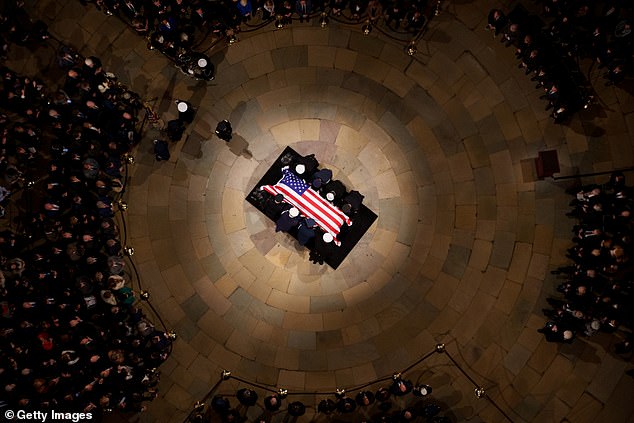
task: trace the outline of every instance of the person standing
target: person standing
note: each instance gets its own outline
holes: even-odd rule
[[[232,128],[231,123],[227,120],[226,119],[219,122],[215,130],[216,135],[221,139],[227,142],[229,142],[232,138]]]

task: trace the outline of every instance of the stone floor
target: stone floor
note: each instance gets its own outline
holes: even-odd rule
[[[601,336],[566,346],[548,344],[536,330],[545,322],[540,310],[557,282],[548,271],[564,262],[572,223],[564,215],[569,200],[564,191],[572,182],[536,181],[529,162],[542,150],[557,149],[562,175],[634,166],[634,100],[625,90],[604,87],[597,72],[589,76],[597,88],[601,112],[591,111],[562,126],[553,124],[530,80],[515,65],[513,54],[483,29],[490,3],[483,0],[452,1],[431,24],[413,59],[376,31],[364,37],[359,28],[332,25],[324,30],[314,23],[241,35],[237,44],[212,50],[218,78],[206,85],[187,78],[118,20],[71,0],[27,1],[34,14],[50,23],[53,35],[77,47],[84,55],[97,54],[111,71],[147,98],[158,97],[165,120],[175,115],[174,99],[187,99],[199,108],[186,140],[173,145],[170,162],[154,162],[150,135],[138,146],[129,193],[128,242],[136,251],[134,258],[156,308],[178,335],[172,356],[162,368],[161,395],[137,421],[180,422],[217,380],[222,368],[251,381],[295,391],[326,391],[362,384],[408,366],[440,343],[514,422],[625,422],[634,420],[634,380],[623,373],[633,365],[610,352],[615,339]],[[275,234],[272,223],[243,200],[247,192],[287,144],[302,153],[315,153],[322,164],[335,170],[335,177],[365,194],[367,204],[380,217],[337,271],[308,262],[306,252],[283,234]],[[501,412],[473,395],[473,386],[443,355],[434,355],[415,369],[414,374],[432,381],[436,398],[451,409],[456,421],[505,422]],[[237,134],[228,145],[211,135],[217,121],[229,117]],[[39,59],[34,55],[18,58],[31,63]]]

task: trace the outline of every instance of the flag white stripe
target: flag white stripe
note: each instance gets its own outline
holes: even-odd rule
[[[309,188],[304,195],[305,196],[315,202],[315,206],[320,207],[320,209],[324,209],[322,211],[328,214],[333,220],[337,222],[340,227],[343,223],[343,219],[338,215],[334,206],[329,203],[325,200],[316,192]]]
[[[320,226],[335,235],[339,233],[339,229],[341,225],[337,226],[338,225],[317,209],[311,206],[300,196],[294,191],[283,184],[278,184],[277,188],[285,197],[289,198],[294,205],[304,212],[304,214],[315,219]]]
[[[289,202],[291,204],[302,210],[302,212],[315,220],[317,224],[335,237],[340,232],[336,225],[331,225],[319,214],[311,209],[307,212],[305,207],[303,206],[301,201],[295,192],[281,185],[277,185],[271,186],[267,185],[262,188],[273,195],[282,194]]]

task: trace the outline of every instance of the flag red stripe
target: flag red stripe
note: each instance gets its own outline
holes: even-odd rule
[[[278,194],[282,194],[288,199],[290,203],[298,208],[306,215],[312,218],[317,222],[319,226],[331,233],[335,237],[339,232],[340,226],[338,227],[330,224],[322,218],[322,216],[308,207],[303,206],[301,199],[294,191],[279,185],[269,186],[262,186],[266,191],[273,195]]]
[[[336,213],[336,208],[329,203],[320,196],[316,192],[309,188],[306,191],[303,196],[307,197],[309,199],[314,203],[315,207],[319,207],[321,211],[328,214],[330,218],[334,220],[340,227],[343,223],[344,219]]]
[[[316,220],[319,225],[334,235],[338,234],[341,226],[333,222],[318,209],[312,206],[303,196],[299,196],[296,192],[282,184],[279,184],[275,187],[286,197],[291,199],[295,206],[299,208],[306,215]]]
[[[324,201],[320,196],[316,196],[314,192],[308,192],[311,190],[307,190],[302,196],[305,200],[309,204],[318,211],[333,224],[340,228],[343,223],[343,219],[339,218],[336,214],[332,212],[332,206]]]

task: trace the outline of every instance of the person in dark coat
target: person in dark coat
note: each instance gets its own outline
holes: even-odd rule
[[[501,10],[497,9],[492,9],[489,13],[487,22],[487,25],[485,29],[490,30],[494,30],[496,36],[505,28],[508,22],[507,18]]]
[[[229,142],[232,138],[232,128],[231,123],[227,120],[226,119],[219,122],[215,130],[216,135],[221,139],[227,142]]]
[[[154,147],[155,159],[158,161],[165,160],[169,160],[170,158],[169,148],[167,143],[163,140],[154,140]]]
[[[292,208],[287,211],[282,212],[280,216],[276,222],[276,232],[288,232],[299,224],[300,220],[299,216],[299,212],[296,208]]]
[[[282,194],[278,194],[274,196],[269,196],[265,201],[264,208],[264,212],[266,216],[276,221],[283,211],[289,210],[292,206],[284,201],[284,197]]]
[[[240,403],[246,406],[254,406],[258,398],[258,396],[256,392],[248,388],[242,388],[237,392],[236,396]]]
[[[306,245],[312,239],[315,237],[315,229],[317,226],[314,220],[310,218],[307,218],[302,221],[298,227],[298,231],[297,238],[300,245]]]

